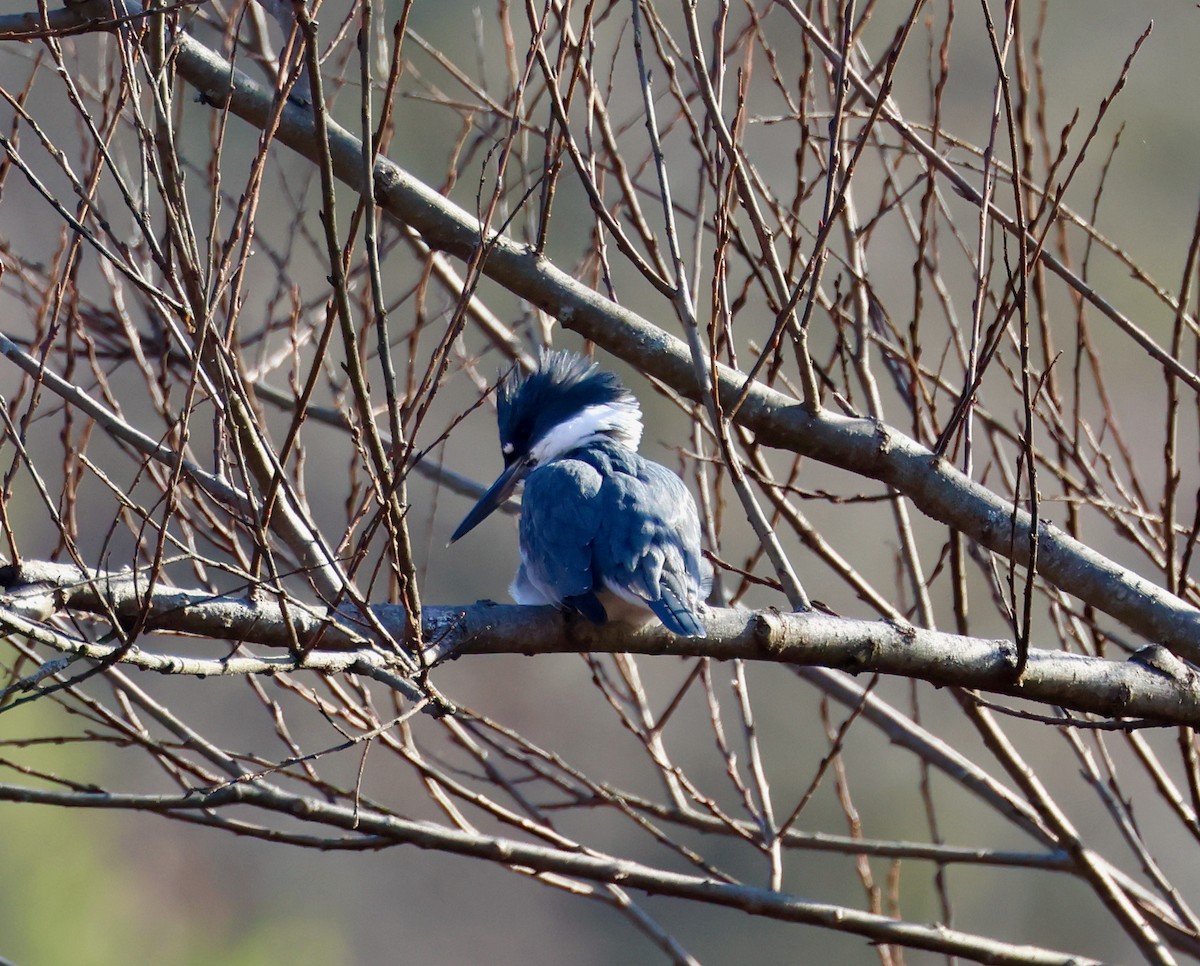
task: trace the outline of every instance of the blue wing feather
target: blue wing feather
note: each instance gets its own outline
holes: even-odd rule
[[[698,517],[691,495],[679,477],[671,471],[628,450],[606,447],[596,455],[610,461],[602,470],[605,511],[597,545],[596,569],[604,576],[606,586],[624,598],[636,598],[674,632],[691,636],[704,636],[704,627],[697,616],[711,580],[711,570],[700,554],[700,531]]]
[[[690,610],[681,597],[668,587],[663,587],[660,599],[648,602],[652,611],[666,627],[674,633],[690,637],[706,637],[706,629],[695,614]]]
[[[596,623],[605,620],[604,608],[596,594],[606,591],[654,613],[668,629],[679,634],[701,638],[706,633],[698,614],[711,582],[711,569],[700,555],[700,528],[694,503],[682,481],[671,471],[625,448],[601,443],[584,448],[532,470],[526,481],[519,528],[523,565],[512,590],[519,601],[565,604]]]

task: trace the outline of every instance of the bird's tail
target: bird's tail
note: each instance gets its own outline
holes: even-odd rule
[[[680,596],[668,587],[661,587],[661,598],[647,602],[649,607],[667,629],[676,634],[690,637],[703,638],[707,636],[706,628],[697,615],[687,605]]]

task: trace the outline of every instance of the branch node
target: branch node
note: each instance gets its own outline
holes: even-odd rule
[[[1197,673],[1163,645],[1155,643],[1141,648],[1128,658],[1128,662],[1140,665],[1177,683],[1190,687],[1196,685]]]
[[[751,621],[751,628],[753,640],[757,648],[766,655],[778,654],[784,650],[784,643],[782,639],[783,626],[781,621],[779,612],[772,608],[754,614]]]

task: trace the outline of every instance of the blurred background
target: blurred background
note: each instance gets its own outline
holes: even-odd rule
[[[663,955],[614,911],[494,865],[412,848],[348,851],[295,848],[134,812],[0,805],[0,954],[18,964],[278,964],[660,962]],[[1200,200],[1195,54],[1200,47],[1200,10],[1192,3],[1027,5],[1016,42],[1041,73],[1029,96],[1046,132],[1072,127],[1059,184],[1147,25],[1154,23],[1062,201],[1119,252],[1076,231],[1069,247],[1088,282],[1161,345],[1170,345],[1173,317],[1151,288],[1178,292]],[[508,122],[487,103],[509,104],[530,29],[523,10],[416,1],[408,16],[388,157],[474,214],[487,204]],[[660,795],[659,774],[594,683],[597,666],[578,656],[472,657],[437,670],[441,692],[617,788]],[[264,173],[264,193],[234,319],[263,380],[293,396],[311,342],[295,343],[295,333],[323,318],[329,272],[319,231],[319,179],[312,165],[277,146]],[[929,774],[878,731],[856,726],[844,738],[845,775],[819,786],[797,829],[891,840],[927,841],[932,799],[942,840],[996,849],[1033,850],[1029,838],[939,774]],[[821,181],[795,187],[798,153],[826,143],[829,106],[814,94],[805,147],[780,89],[798,88],[813,53],[782,4],[756,3],[728,11],[727,116],[734,115],[739,36],[755,13],[777,61],[758,51],[747,94],[745,139],[757,180],[796,202],[803,252],[820,217]],[[945,92],[940,99],[941,153],[979,186],[978,148],[989,140],[997,77],[980,6],[932,3],[925,6],[897,67],[891,100],[919,131],[933,118],[931,80],[950,19]],[[959,928],[1123,962],[1138,951],[1077,878],[959,864],[946,870]],[[53,83],[54,44],[86,93],[120,72],[109,35],[87,34],[0,46],[0,130],[20,131],[19,152],[50,195],[77,201],[41,143],[87,139],[64,85]],[[512,518],[496,516],[451,549],[445,542],[473,501],[426,475],[409,476],[409,524],[423,600],[440,605],[506,599],[518,552]],[[114,740],[89,740],[90,724],[45,701],[0,715],[7,782],[48,772],[77,786],[151,792],[163,782],[147,759]],[[857,937],[640,895],[642,907],[704,963],[876,963],[882,954]],[[413,439],[427,460],[487,485],[502,466],[490,403],[465,414],[513,361],[471,326],[452,346],[450,372]],[[807,460],[797,481],[804,513],[861,575],[914,620],[883,486]],[[796,802],[811,782],[845,713],[781,668],[748,667],[761,749],[780,803]],[[1104,318],[1094,314],[1090,334],[1108,366],[1099,453],[1115,452],[1118,430],[1149,494],[1161,490],[1166,396],[1161,367],[1138,355]],[[4,331],[32,341],[44,301],[28,280],[58,264],[69,236],[58,214],[9,156],[0,197]],[[621,361],[598,353],[600,364],[619,373],[646,409],[645,454],[724,493],[721,558],[771,578],[726,481],[697,459],[692,409]],[[856,180],[860,221],[871,219],[869,287],[889,325],[906,331],[913,308],[913,239],[888,204],[888,167],[907,186],[897,134],[885,126]],[[596,221],[577,179],[562,178],[545,247],[551,261],[679,336],[670,303],[613,251],[605,268],[595,253]],[[133,678],[224,747],[273,761],[285,756],[264,704],[243,680],[153,679]],[[457,304],[450,291],[412,292],[429,265],[394,224],[383,225],[384,271],[396,338],[392,353],[403,384],[414,385]],[[1079,762],[1041,723],[1005,719],[1006,734],[1070,811],[1082,838],[1109,842],[1125,868],[1140,870]],[[330,535],[342,534],[351,511],[356,445],[341,428],[309,420],[303,436],[305,497]],[[599,5],[595,38],[616,131],[647,155],[627,4]],[[422,784],[390,757],[355,748],[324,759],[321,771],[410,817],[444,821]],[[95,477],[85,478],[71,525],[89,564],[123,566],[136,557],[137,529],[118,526],[119,502]],[[687,702],[664,731],[676,763],[733,813],[741,804],[724,777],[703,701]],[[812,900],[863,906],[864,869],[846,855],[800,850],[786,857],[786,890]],[[949,694],[903,680],[882,680],[876,691],[976,761],[988,755]],[[946,256],[944,301],[970,322],[975,209],[942,184],[946,224],[937,240]],[[182,83],[172,107],[195,210],[214,205],[213,108],[185,97]],[[357,132],[357,74],[351,9],[327,2],[318,13],[337,119]],[[1138,796],[1138,828],[1183,896],[1200,889],[1195,840],[1177,828],[1161,798]],[[26,558],[59,555],[58,530],[27,473],[12,472],[7,513]],[[527,350],[542,342],[584,350],[584,342],[486,279],[477,295]],[[238,48],[253,74],[251,7],[203,2],[183,10],[182,25],[216,49]],[[665,863],[667,855],[618,818],[582,809],[562,816],[561,829],[595,848]],[[930,923],[945,915],[929,863],[870,860],[877,886],[899,878],[905,918]],[[881,616],[790,534],[784,545],[809,594],[842,615]],[[259,146],[259,131],[232,117],[221,133],[222,218],[230,217]],[[678,205],[694,215],[707,186],[690,155],[688,126],[673,117],[663,140]],[[539,207],[515,204],[544,150],[530,129],[500,209],[514,238],[533,240]],[[58,403],[46,400],[24,438],[33,464],[55,466],[81,427],[64,428]],[[664,708],[692,672],[692,664],[662,657],[637,663],[651,707]],[[1182,522],[1195,514],[1197,423],[1194,404],[1178,422]],[[1156,580],[1142,547],[1084,515],[1085,536],[1095,549]],[[877,66],[909,10],[871,3],[858,39]],[[132,423],[154,418],[142,373],[113,366],[109,390]],[[706,841],[706,858],[749,883],[766,884],[762,857],[734,842]],[[754,291],[738,307],[741,362],[768,337],[774,316]],[[394,1],[377,5],[372,66],[382,94],[394,24],[406,11]],[[312,751],[341,741],[331,721],[312,712],[289,719],[298,745]],[[813,327],[813,357],[836,361],[847,334],[824,304]],[[778,590],[724,576],[725,589],[747,607],[788,607]],[[1012,636],[1002,609],[985,605],[971,612],[973,636]],[[105,356],[105,342],[62,339],[49,364],[67,375],[69,354]],[[1018,425],[1020,399],[1000,374],[1002,393],[987,400],[995,419]],[[215,421],[199,400],[190,445],[217,452]],[[917,543],[930,571],[942,566],[943,530],[917,528]],[[76,270],[81,288],[104,286],[108,270],[86,248]],[[1048,314],[1074,319],[1079,301],[1061,285],[1044,294]],[[664,36],[682,36],[677,4],[647,4]],[[96,464],[119,466],[120,450],[98,433],[85,444]],[[900,392],[883,379],[889,421],[913,433]],[[934,614],[953,629],[954,602],[946,581],[934,584]],[[1064,385],[1079,354],[1068,324],[1057,346]],[[26,393],[15,369],[0,365],[0,394],[10,402]],[[279,441],[290,423],[287,411],[263,403],[266,429]],[[348,411],[334,371],[315,403]],[[1047,488],[1043,515],[1066,526],[1070,506]],[[823,282],[835,305],[846,265],[832,258]],[[707,281],[713,271],[703,231],[691,268]],[[314,683],[260,685],[284,704]],[[356,199],[343,185],[338,195],[343,237]],[[993,265],[1013,257],[999,231],[990,232]],[[948,341],[938,333],[923,350],[935,369]],[[529,94],[528,115],[546,123],[548,99]],[[282,49],[280,26],[266,16],[266,49]],[[1088,387],[1063,394],[1094,410],[1100,402]],[[192,642],[158,637],[145,645],[186,652]],[[1131,798],[1153,786],[1140,772],[1124,788]],[[652,83],[663,98],[673,75],[658,65]],[[1113,770],[1129,769],[1133,751],[1115,747]],[[791,454],[770,454],[778,477],[787,478]],[[701,1],[700,21],[715,24],[721,8]],[[648,192],[644,205],[656,233],[662,216]],[[973,571],[972,592],[989,597],[987,578]],[[17,463],[8,437],[0,448],[5,468]],[[1008,495],[1001,471],[981,481]],[[1003,184],[996,203],[1010,211],[1013,193]],[[905,962],[934,962],[934,955],[908,951]],[[1039,615],[1037,631],[1054,631],[1052,616]],[[653,186],[647,162],[633,174]]]

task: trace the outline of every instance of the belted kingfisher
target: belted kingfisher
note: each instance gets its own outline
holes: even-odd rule
[[[567,351],[543,351],[538,368],[527,375],[508,377],[498,392],[498,428],[505,469],[453,533],[451,544],[472,530],[524,482],[519,531],[521,562],[509,592],[519,604],[563,606],[600,625],[610,618],[640,623],[656,617],[673,633],[693,637],[707,636],[701,618],[702,602],[711,588],[712,568],[701,556],[699,517],[690,493],[676,473],[636,453],[643,431],[640,405],[616,376]]]

